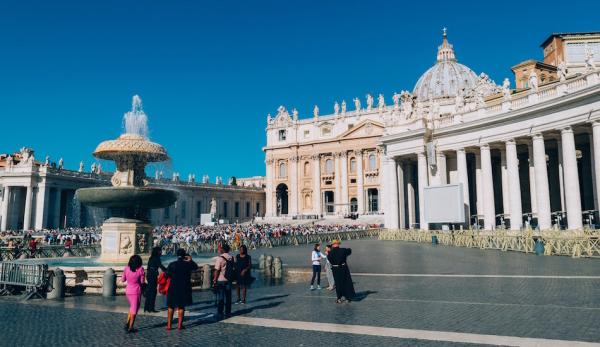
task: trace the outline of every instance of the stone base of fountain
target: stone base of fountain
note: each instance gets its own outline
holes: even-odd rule
[[[152,244],[152,227],[149,223],[135,219],[121,218],[109,218],[102,224],[102,231],[101,254],[98,261],[104,263],[127,263],[133,254],[137,254],[143,257],[149,255]]]

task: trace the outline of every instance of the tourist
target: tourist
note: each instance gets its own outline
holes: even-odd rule
[[[316,278],[317,281],[317,289],[321,289],[320,283],[321,271],[321,260],[323,259],[323,255],[320,251],[320,244],[318,243],[314,245],[311,257],[312,265],[312,274],[310,290],[315,290],[314,284]]]
[[[191,277],[191,273],[199,267],[186,252],[183,248],[177,249],[177,260],[169,264],[167,271],[170,281],[167,296],[168,315],[167,330],[172,330],[172,322],[175,308],[177,308],[178,316],[178,330],[184,329],[183,324],[185,309],[186,306],[192,304]]]
[[[125,328],[128,333],[134,332],[133,328],[136,316],[139,308],[142,292],[142,287],[145,282],[144,277],[144,270],[142,264],[142,258],[138,255],[132,255],[129,260],[128,265],[124,268],[121,281],[127,284],[125,292],[130,307]]]
[[[335,283],[332,270],[331,263],[330,263],[328,258],[327,257],[331,251],[331,245],[326,245],[325,250],[325,267],[326,275],[328,282],[329,285],[327,289],[331,291],[335,289]]]
[[[155,308],[155,303],[157,292],[157,287],[158,283],[157,281],[159,273],[159,269],[166,273],[166,269],[163,265],[161,261],[162,250],[161,247],[154,247],[151,252],[151,255],[148,261],[147,270],[147,284],[145,293],[146,299],[145,298],[144,312],[158,312]]]
[[[332,267],[337,297],[336,303],[343,303],[342,297],[349,302],[354,299],[355,295],[354,287],[348,265],[347,264],[347,258],[351,253],[351,249],[347,248],[340,248],[340,241],[335,239],[332,243],[332,248],[327,257]]]
[[[237,300],[236,304],[245,304],[247,296],[247,289],[252,282],[251,269],[252,265],[251,256],[247,253],[247,249],[246,245],[241,245],[239,250],[239,254],[235,257],[235,267],[237,271]],[[240,294],[244,294],[241,297]]]
[[[218,319],[228,318],[231,314],[231,282],[233,278],[234,264],[233,257],[228,253],[230,249],[229,245],[226,243],[219,243],[218,250],[219,256],[215,259],[213,282],[213,286],[216,290],[217,296],[217,315]]]

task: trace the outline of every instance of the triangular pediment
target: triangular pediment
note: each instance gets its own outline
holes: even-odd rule
[[[357,124],[343,133],[338,137],[341,139],[345,139],[360,138],[378,136],[382,136],[384,129],[384,125],[378,122],[370,120],[366,120]]]

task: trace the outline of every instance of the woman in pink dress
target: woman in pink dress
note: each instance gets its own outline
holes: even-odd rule
[[[128,317],[125,325],[125,329],[128,333],[135,332],[133,328],[135,318],[139,308],[142,294],[142,287],[145,282],[145,274],[142,265],[142,258],[138,255],[134,255],[130,257],[128,264],[124,269],[121,281],[126,283],[126,296],[130,306]]]

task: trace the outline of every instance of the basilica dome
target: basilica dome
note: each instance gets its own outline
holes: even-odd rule
[[[417,97],[419,101],[426,101],[430,99],[450,98],[454,98],[461,89],[463,92],[471,90],[476,87],[478,80],[478,76],[468,67],[457,62],[452,45],[448,43],[446,32],[444,30],[443,39],[443,43],[438,47],[437,60],[436,64],[426,71],[418,80],[413,91],[413,95]]]

